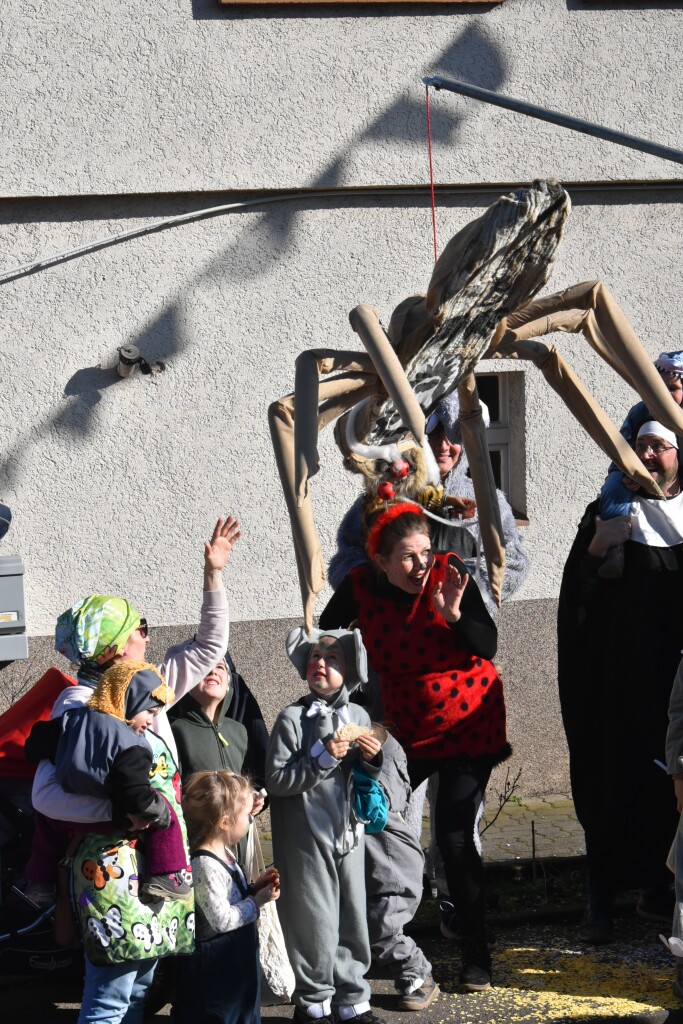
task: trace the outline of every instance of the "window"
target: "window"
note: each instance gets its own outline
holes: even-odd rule
[[[486,373],[475,374],[480,399],[488,407],[490,419],[487,436],[492,467],[497,487],[505,493],[518,519],[526,520],[526,463],[524,437],[525,413],[524,386],[524,372]]]

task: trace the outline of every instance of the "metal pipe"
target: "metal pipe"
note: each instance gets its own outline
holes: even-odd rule
[[[683,164],[683,151],[662,145],[590,122],[554,111],[520,100],[514,99],[474,85],[460,81],[446,79],[440,76],[422,78],[423,83],[438,90],[443,89],[504,108],[610,142],[650,154],[663,159]]]
[[[264,205],[323,198],[338,200],[359,197],[393,198],[399,196],[415,197],[429,194],[429,185],[393,186],[350,186],[344,189],[303,189],[293,193],[264,194],[251,200],[244,200],[173,216],[85,243],[72,249],[45,256],[0,272],[0,285],[81,256],[139,237],[202,218],[228,212],[245,210]],[[563,181],[564,186],[572,193],[597,191],[604,192],[646,191],[683,188],[681,179],[615,180],[609,181]],[[439,196],[460,196],[499,195],[504,192],[527,186],[529,182],[509,181],[482,185],[466,184],[441,184],[436,189]],[[64,197],[54,196],[0,197],[0,209],[7,203],[59,202]],[[125,193],[69,196],[83,202],[106,199],[112,203],[124,201]],[[144,194],[144,198],[176,199],[175,193]]]

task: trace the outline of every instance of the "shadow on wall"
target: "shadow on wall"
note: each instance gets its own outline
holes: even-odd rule
[[[54,432],[60,435],[87,438],[95,433],[97,426],[96,406],[101,402],[103,392],[114,385],[123,383],[116,370],[117,352],[113,350],[111,366],[105,367],[101,366],[85,367],[77,371],[67,382],[63,392],[65,401],[54,411],[32,424],[30,431],[19,436],[11,446],[4,446],[0,467],[0,489],[15,487],[20,475],[20,455],[25,453],[35,441]],[[138,346],[148,362],[167,361],[182,351],[187,345],[176,322],[178,309],[175,304],[137,334],[126,340]]]
[[[476,85],[492,90],[499,89],[506,79],[506,61],[504,56],[476,23],[467,27],[441,52],[415,73],[417,83],[422,75],[431,74],[462,78]],[[426,121],[424,90],[420,87],[402,95],[384,108],[382,112],[356,139],[355,147],[369,141],[388,140],[411,144],[425,151],[425,183],[427,182]],[[256,279],[262,274],[264,266],[278,262],[286,255],[298,210],[291,205],[273,211],[266,209],[257,232],[243,233],[247,247],[256,249],[258,259],[241,259],[244,281]],[[431,123],[433,143],[437,145],[457,146],[460,129],[467,114],[457,113],[457,102],[436,106],[432,112]],[[305,187],[315,189],[339,187],[343,179],[344,170],[354,147],[341,152]],[[222,264],[227,256],[238,247],[242,258],[241,239],[229,246],[214,262]],[[204,273],[211,275],[211,266]]]
[[[319,174],[304,186],[309,189],[337,188],[341,184],[345,167],[354,148],[367,141],[390,140],[416,145],[426,151],[425,114],[424,93],[421,86],[391,103],[381,113],[357,138],[355,143],[328,163]],[[506,63],[504,55],[489,39],[478,24],[468,26],[439,54],[435,56],[421,69],[415,69],[415,85],[426,73],[463,78],[475,84],[494,91],[501,86],[506,78]],[[226,254],[239,248],[242,264],[248,269],[244,279],[258,278],[262,273],[265,264],[281,261],[286,255],[285,248],[290,237],[296,209],[278,205],[277,209],[264,208],[263,221],[267,229],[259,239],[254,258],[250,259],[242,236],[226,250]],[[432,116],[432,137],[436,144],[457,146],[458,132],[466,115],[456,113],[456,102],[434,108]],[[62,210],[57,214],[42,202],[35,210],[46,209],[41,219],[35,213],[33,219],[60,220],[71,218]],[[111,201],[97,200],[97,206],[92,208],[91,219],[100,216],[112,217]],[[155,352],[145,353],[148,359],[168,358],[174,353],[162,344]],[[212,275],[210,264],[187,288],[201,284],[204,278]],[[44,269],[39,266],[31,271],[24,271],[5,279],[5,283]],[[126,197],[124,216],[141,205]],[[119,243],[115,237],[100,243],[98,249]],[[471,10],[470,6],[459,4],[457,13],[462,15]],[[156,324],[162,324],[167,314],[163,313]],[[182,202],[185,207],[192,201],[187,196]],[[159,333],[156,325],[151,329],[154,335]],[[209,3],[213,4],[216,0],[206,0],[207,12]],[[78,256],[58,260],[63,263]],[[425,154],[425,184],[427,179]],[[341,16],[335,7],[336,16]]]
[[[296,221],[302,203],[264,208],[261,221],[255,230],[252,222],[239,231],[235,240],[184,284],[177,298],[136,336],[124,340],[137,345],[149,362],[161,360],[168,364],[188,346],[180,328],[181,310],[186,296],[211,280],[220,280],[224,277],[227,258],[236,253],[240,257],[231,265],[240,267],[238,280],[250,283],[258,280],[268,267],[286,259]],[[6,488],[15,485],[20,472],[20,455],[30,447],[32,441],[52,431],[87,437],[93,433],[96,417],[95,410],[104,389],[116,382],[115,372],[99,366],[78,370],[64,388],[65,403],[33,426],[8,449],[0,462],[0,485]],[[420,70],[415,70],[416,82],[421,74],[432,73],[461,77],[489,89],[499,88],[505,80],[505,57],[491,42],[478,24],[468,26],[439,54],[434,57]],[[354,148],[367,141],[392,140],[426,149],[424,96],[422,88],[411,90],[387,105],[379,116],[357,137]],[[465,114],[458,113],[456,103],[435,107],[432,118],[432,134],[435,144],[455,146]],[[336,156],[306,187],[314,189],[334,187],[340,184],[353,147]],[[112,217],[111,202],[98,199],[92,215]],[[141,205],[126,197],[123,216]],[[196,6],[207,11],[214,0],[196,0]],[[358,13],[359,8],[334,8],[334,16],[341,16],[342,10]],[[469,6],[458,5],[458,15],[472,12]],[[49,219],[61,219],[65,214],[53,212]],[[360,8],[367,14],[375,8]],[[157,199],[150,206],[158,210]],[[182,206],[191,201],[184,198]],[[223,8],[217,14],[223,18]]]

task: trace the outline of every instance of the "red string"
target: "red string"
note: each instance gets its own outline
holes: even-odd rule
[[[427,133],[429,164],[431,195],[431,202],[434,256],[435,263],[438,257],[437,252],[436,214],[435,199],[435,193],[433,165],[430,106],[429,87],[425,86],[426,102]]]

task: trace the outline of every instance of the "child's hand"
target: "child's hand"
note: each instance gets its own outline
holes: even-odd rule
[[[277,885],[273,883],[260,889],[255,893],[254,898],[258,906],[260,907],[269,902],[277,900],[280,895],[280,891],[279,880]]]
[[[640,484],[629,477],[623,474],[622,479],[623,484],[630,492],[637,492],[640,488]]]
[[[362,759],[367,762],[373,761],[381,749],[381,742],[372,734],[366,734],[358,737],[356,741],[361,751]]]
[[[265,800],[265,791],[254,791],[251,811],[251,815],[255,817],[260,813],[264,806]]]
[[[279,871],[274,867],[270,867],[263,872],[254,882],[253,884],[256,891],[268,886],[273,885],[278,889],[280,885],[280,878]]]
[[[141,831],[149,828],[150,824],[149,820],[139,815],[129,813],[127,817],[131,824],[130,831]]]
[[[328,740],[325,746],[329,753],[338,760],[342,760],[348,752],[351,743],[347,740],[333,738]]]

